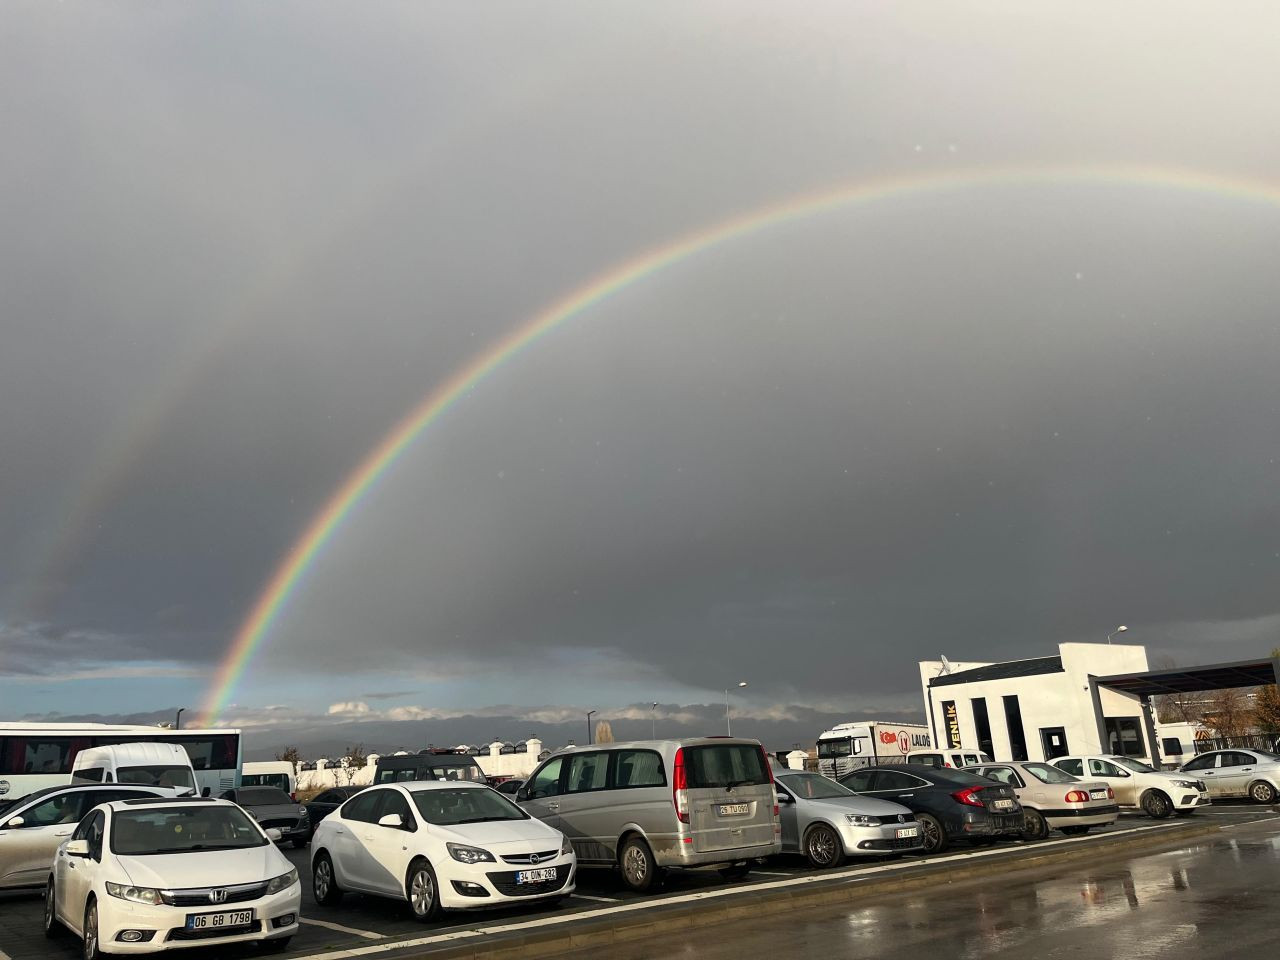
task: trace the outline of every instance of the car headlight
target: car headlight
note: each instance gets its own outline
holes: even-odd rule
[[[107,881],[105,885],[108,894],[119,899],[151,905],[156,905],[163,902],[159,890],[154,888],[138,887]]]
[[[288,872],[271,879],[268,884],[266,893],[269,895],[278,893],[291,887],[299,882],[299,877],[297,869],[293,868]]]
[[[850,814],[846,814],[845,817],[847,823],[853,826],[862,827],[868,827],[880,825],[878,817],[864,815]]]
[[[573,850],[572,844],[568,838],[564,837],[560,853],[562,856],[572,854]]]
[[[446,842],[446,847],[451,857],[458,861],[469,864],[484,862],[496,862],[494,856],[486,850],[471,846]]]
[[[1195,780],[1173,780],[1173,785],[1184,788],[1191,789],[1199,789],[1200,786],[1200,782]]]

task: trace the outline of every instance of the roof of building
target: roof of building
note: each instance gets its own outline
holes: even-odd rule
[[[1170,693],[1187,693],[1208,690],[1258,686],[1277,683],[1277,660],[1268,657],[1254,660],[1222,663],[1191,667],[1181,667],[1097,678],[1098,685],[1137,696],[1146,696]]]
[[[1061,656],[1052,656],[992,664],[932,678],[929,682],[930,687],[1016,678],[1064,672]]]

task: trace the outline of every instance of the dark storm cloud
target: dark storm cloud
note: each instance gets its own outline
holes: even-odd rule
[[[0,667],[11,675],[101,668],[178,669],[214,661],[284,554],[334,488],[401,415],[444,378],[548,302],[634,252],[751,208],[834,183],[955,168],[1130,163],[1269,176],[1277,153],[1276,61],[1265,47],[1271,8],[1242,9],[1228,24],[1168,5],[1063,16],[1018,5],[949,10],[814,4],[801,10],[737,3],[637,6],[625,17],[588,3],[504,9],[501,18],[439,4],[365,11],[313,5],[186,7],[139,14],[73,5],[16,7],[0,44],[0,120],[9,134],[0,161],[0,548]],[[351,514],[276,626],[259,667],[489,678],[497,700],[529,697],[528,682],[567,684],[583,657],[597,676],[714,690],[741,671],[770,698],[849,702],[877,691],[914,699],[914,658],[1019,656],[1130,624],[1132,639],[1186,661],[1256,653],[1277,613],[1276,416],[1276,211],[1257,203],[1121,184],[985,189],[924,195],[786,225],[687,262],[598,306],[476,386]]]

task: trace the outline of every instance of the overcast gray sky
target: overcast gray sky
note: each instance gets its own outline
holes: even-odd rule
[[[851,204],[728,241],[620,291],[511,358],[426,431],[345,521],[270,630],[227,715],[259,723],[267,706],[320,717],[396,719],[390,711],[605,707],[714,703],[725,685],[750,680],[741,708],[775,720],[792,704],[828,713],[919,710],[915,660],[1032,657],[1128,623],[1130,640],[1189,663],[1267,652],[1280,635],[1278,478],[1280,154],[1280,16],[1271,4],[1236,5],[1230,17],[1196,4],[732,3],[7,4],[0,46],[0,697],[9,715],[195,708],[238,625],[310,518],[399,418],[446,378],[552,302],[643,250],[796,195],[895,177],[962,178],[1011,167],[1029,174]],[[1144,167],[1172,170],[1168,178],[1033,179],[1037,170]],[[1199,176],[1275,185],[1265,194],[1176,187]]]

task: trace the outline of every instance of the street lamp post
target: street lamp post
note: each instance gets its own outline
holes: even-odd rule
[[[1112,637],[1119,633],[1127,632],[1128,628],[1126,625],[1121,625],[1107,635],[1107,643],[1110,644]]]
[[[588,736],[588,743],[589,745],[593,743],[593,732],[591,726],[591,717],[599,711],[596,710],[591,710],[586,713]]]
[[[726,727],[727,735],[731,736],[730,708],[729,699],[729,687],[724,690]],[[740,689],[748,686],[747,681],[741,681],[736,685]]]
[[[657,702],[651,702],[651,739],[656,740],[656,724],[655,711],[658,704]]]
[[[185,707],[177,710],[175,721],[175,729],[180,729],[181,717],[182,713],[185,711]]]

